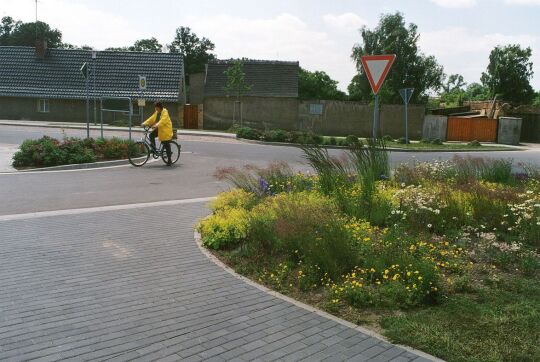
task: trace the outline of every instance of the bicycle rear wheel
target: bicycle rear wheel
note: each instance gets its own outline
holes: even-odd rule
[[[132,165],[136,167],[140,167],[147,163],[150,156],[150,149],[145,142],[139,141],[128,146],[128,157],[129,161]]]
[[[177,143],[174,141],[169,141],[170,146],[171,150],[171,163],[174,164],[177,162],[180,156],[181,150],[181,146]],[[163,149],[162,159],[164,163],[168,164],[168,160],[167,155],[165,149]]]

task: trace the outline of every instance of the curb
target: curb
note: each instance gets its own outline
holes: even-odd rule
[[[12,122],[0,121],[0,125],[25,127],[44,128],[67,129],[72,129],[85,130],[87,129],[86,125],[72,124],[34,123],[24,122]],[[222,138],[233,139],[237,139],[236,135],[227,133],[206,131],[188,130],[181,130],[179,129],[177,133],[179,135],[202,136]],[[104,126],[103,130],[112,131],[128,132],[130,128],[126,127]],[[138,127],[133,127],[131,132],[140,133],[144,131]],[[101,130],[100,126],[91,125],[90,130]]]
[[[390,147],[386,148],[387,151],[394,152],[426,153],[457,153],[480,152],[496,152],[519,151],[526,151],[530,148],[521,147],[523,148],[509,147],[506,149],[489,150],[490,147],[498,147],[496,146],[482,146],[485,147],[481,149],[459,150],[451,150],[421,149],[409,149]],[[272,142],[253,140],[245,139],[241,138],[237,138],[238,140],[246,143],[253,144],[273,146],[277,146],[294,147],[298,148],[305,145],[295,143],[277,142]],[[320,147],[328,149],[335,149],[339,150],[348,149],[348,146],[324,145],[319,145]]]
[[[307,311],[331,320],[335,322],[357,331],[406,350],[419,356],[435,362],[445,362],[443,360],[419,350],[406,346],[392,343],[385,337],[375,332],[337,317],[324,311],[291,298],[257,283],[252,280],[237,273],[230,267],[225,264],[203,246],[200,233],[195,230],[194,235],[195,242],[203,254],[207,256],[212,262],[236,278],[274,297],[290,303]]]
[[[73,164],[57,166],[41,168],[35,168],[20,170],[15,171],[21,173],[30,172],[35,172],[39,171],[43,172],[54,171],[70,170],[89,169],[118,166],[123,165],[130,165],[129,160],[123,159],[124,160],[119,160],[96,162],[92,163],[78,164]]]

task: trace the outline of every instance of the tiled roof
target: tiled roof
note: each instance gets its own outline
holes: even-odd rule
[[[82,99],[86,98],[85,81],[80,71],[82,64],[87,61],[92,71],[92,51],[83,50],[48,49],[46,59],[36,59],[34,47],[0,47],[0,96],[27,97],[40,97],[70,99]],[[96,97],[108,97],[117,96],[139,98],[138,81],[138,75],[147,76],[147,89],[144,93],[144,97],[149,100],[177,101],[184,78],[183,71],[183,60],[180,54],[98,51],[96,61]],[[90,90],[92,98],[93,77],[91,73],[90,78]]]
[[[245,75],[246,84],[252,86],[251,90],[246,92],[245,96],[276,97],[298,97],[298,85],[299,63],[295,62],[271,61],[245,60],[243,63],[243,68]],[[233,64],[234,60],[217,60],[209,63],[207,69],[205,87],[205,97],[219,97],[226,96],[225,87],[227,82],[227,78],[224,72]]]

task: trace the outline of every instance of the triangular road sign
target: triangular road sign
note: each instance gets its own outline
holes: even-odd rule
[[[409,104],[410,100],[411,99],[414,92],[414,88],[402,88],[404,89],[400,89],[399,92],[405,104]]]
[[[392,65],[395,60],[396,55],[384,55],[366,56],[362,56],[361,59],[362,64],[372,88],[374,94],[378,94],[379,91]]]

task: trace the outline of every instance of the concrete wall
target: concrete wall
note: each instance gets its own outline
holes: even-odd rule
[[[298,117],[298,100],[294,98],[247,97],[242,98],[243,120],[243,124],[250,127],[262,129],[278,129],[292,130],[296,129]],[[222,130],[231,128],[233,124],[233,115],[235,98],[219,97],[213,97],[204,99],[204,127],[207,129],[218,129]],[[237,110],[237,120],[239,119]]]
[[[339,136],[352,134],[362,137],[371,137],[372,133],[373,111],[373,106],[359,102],[333,101],[303,101],[299,103],[298,128],[306,130],[311,130],[316,133]],[[380,129],[380,135],[390,135],[395,138],[404,137],[405,133],[404,114],[404,105],[382,105],[380,115],[381,120]],[[415,139],[420,139],[422,136],[423,119],[425,114],[425,107],[411,105],[409,108],[409,137]],[[310,104],[322,104],[323,108],[323,115],[314,115],[310,114]]]
[[[188,96],[187,100],[188,104],[204,104],[204,93],[205,79],[206,73],[198,73],[196,74],[189,75],[189,87]]]
[[[86,100],[71,100],[49,99],[49,113],[44,113],[38,112],[38,99],[30,98],[0,97],[0,119],[11,120],[25,120],[55,122],[86,122]],[[164,105],[168,110],[173,120],[173,124],[178,125],[179,113],[179,107],[178,103],[165,102]],[[110,123],[116,120],[128,120],[127,115],[109,113],[105,111],[103,119],[104,123]],[[143,114],[145,120],[149,116],[154,112],[153,102],[147,101]],[[134,113],[132,120],[134,124],[140,124],[139,108],[135,99],[133,107]],[[94,113],[93,100],[90,103],[90,116],[91,122],[95,122],[93,118]],[[99,99],[97,105],[97,121],[100,122]]]
[[[430,115],[426,115],[424,119],[423,134],[423,138],[432,140],[437,139],[444,141],[446,141],[447,131],[448,117],[446,116]]]
[[[519,118],[504,117],[500,117],[498,124],[498,143],[502,144],[517,145],[520,143],[521,130],[522,124],[522,120]]]

